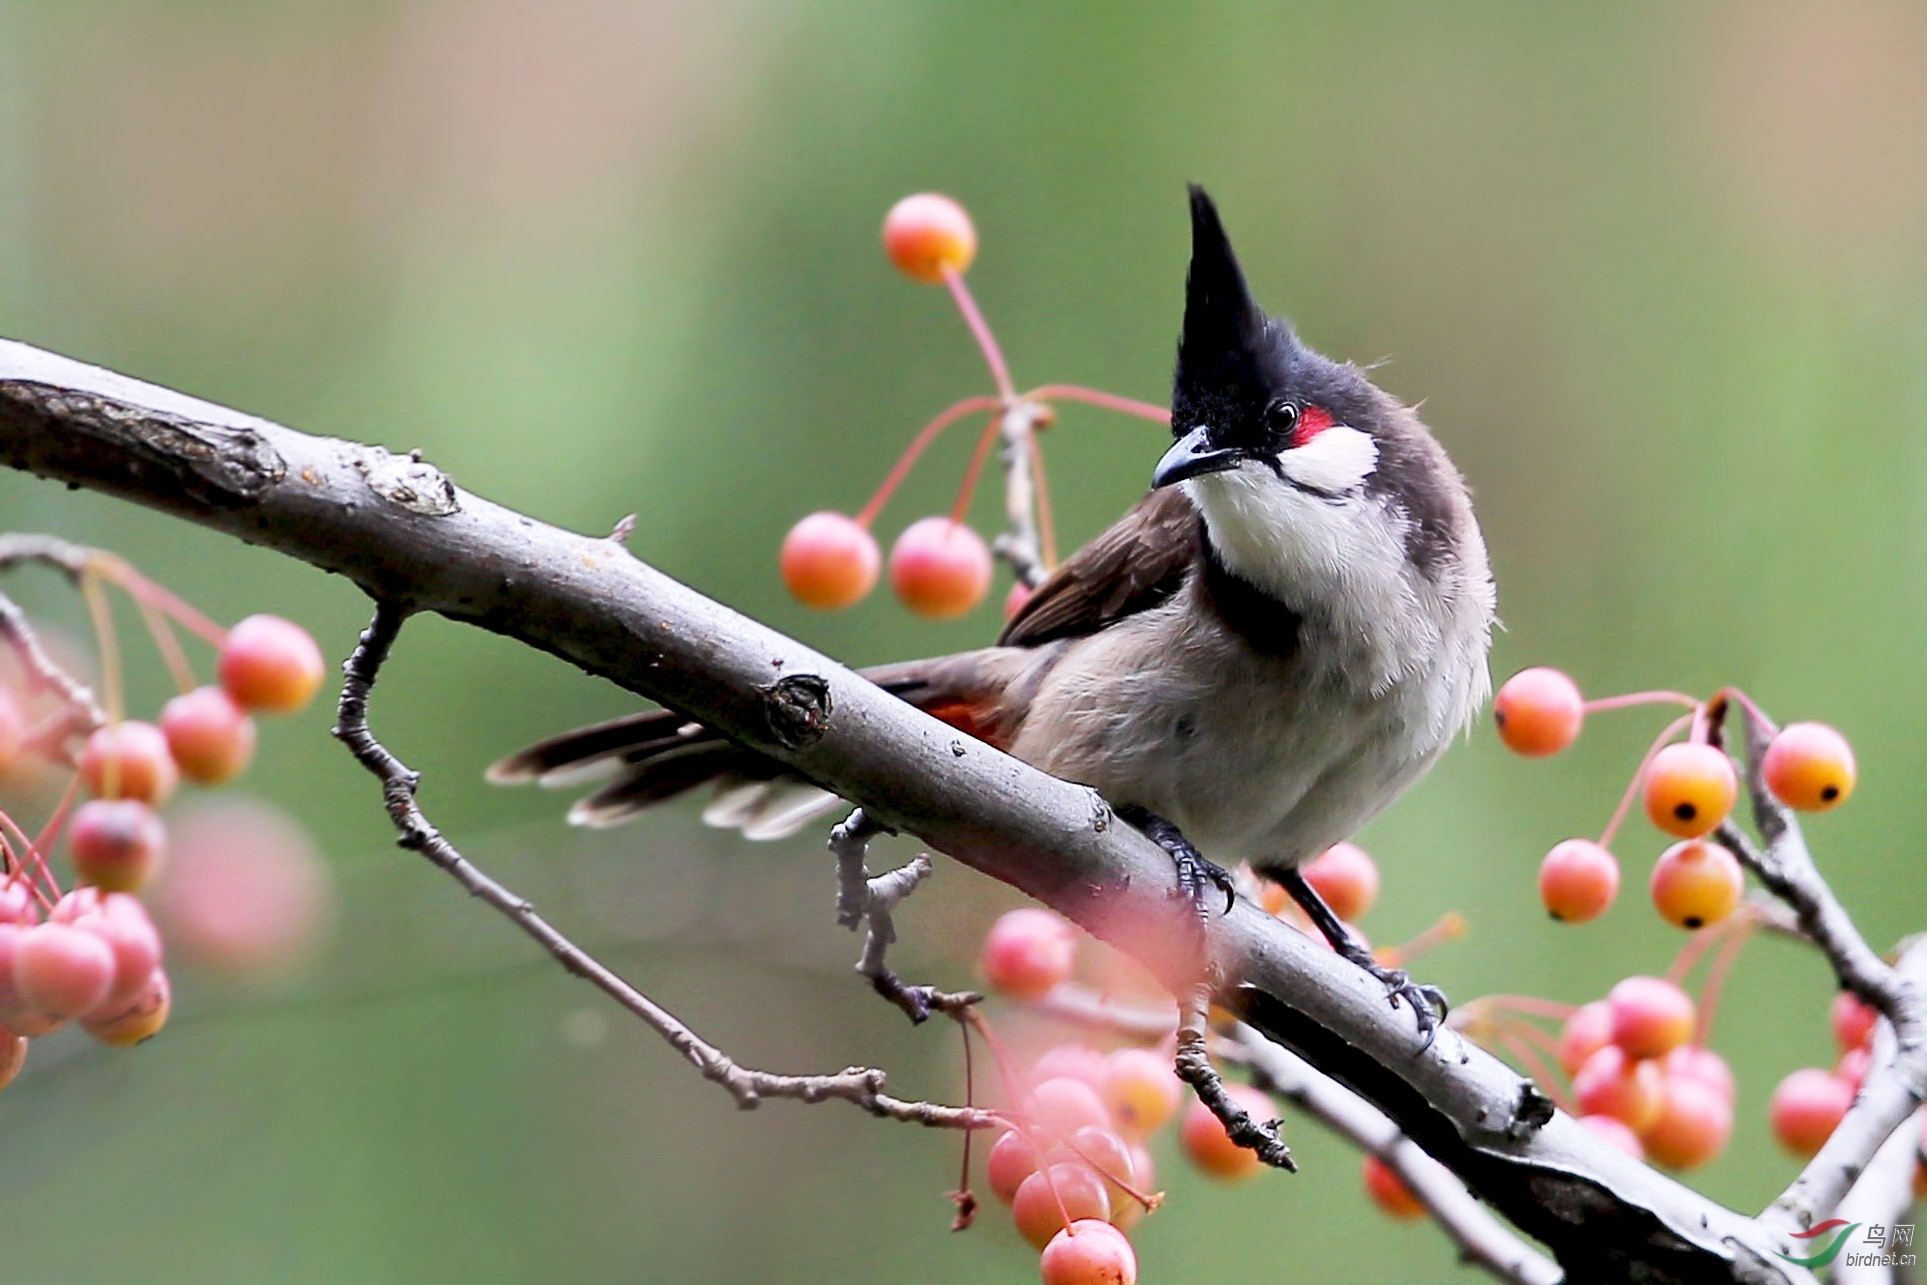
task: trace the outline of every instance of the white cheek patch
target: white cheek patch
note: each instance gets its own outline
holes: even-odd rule
[[[1346,425],[1336,425],[1324,430],[1303,446],[1284,451],[1279,457],[1280,466],[1287,477],[1304,487],[1331,495],[1345,494],[1361,486],[1375,467],[1379,449],[1369,434]]]

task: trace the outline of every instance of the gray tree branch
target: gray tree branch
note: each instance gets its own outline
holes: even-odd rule
[[[349,577],[388,611],[431,611],[517,639],[714,726],[860,805],[877,820],[1036,897],[1145,962],[1177,993],[1208,964],[1227,980],[1219,998],[1254,1027],[1357,1093],[1521,1230],[1546,1244],[1573,1282],[1607,1280],[1774,1282],[1812,1279],[1776,1255],[1799,1251],[1784,1228],[1745,1217],[1634,1161],[1565,1116],[1503,1063],[1446,1032],[1423,1054],[1408,1010],[1389,1007],[1380,984],[1248,903],[1208,923],[1200,953],[1189,905],[1172,898],[1170,862],[1089,790],[1045,775],[914,710],[817,652],[722,607],[633,558],[615,542],[568,533],[470,494],[420,458],[307,434],[14,342],[0,341],[0,462],[161,510]]]

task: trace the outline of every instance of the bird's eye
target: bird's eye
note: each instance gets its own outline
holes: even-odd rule
[[[1267,428],[1274,432],[1283,433],[1290,433],[1298,421],[1299,409],[1292,401],[1280,400],[1272,403],[1266,408],[1265,419]]]

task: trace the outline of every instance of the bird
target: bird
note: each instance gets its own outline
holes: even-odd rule
[[[1393,1004],[1409,1000],[1428,1043],[1446,1004],[1443,994],[1377,962],[1298,871],[1301,864],[1358,830],[1422,776],[1473,719],[1491,691],[1487,662],[1497,596],[1467,484],[1414,409],[1378,387],[1360,366],[1324,357],[1256,303],[1212,198],[1190,186],[1192,245],[1171,395],[1171,443],[1153,469],[1150,489],[1130,510],[1046,576],[989,648],[866,669],[863,676],[935,717],[1058,777],[1091,787],[1172,857],[1179,885],[1203,914],[1215,888],[1234,895],[1223,863],[1242,862],[1283,886],[1340,954],[1384,981]],[[719,785],[704,819],[760,839],[784,837],[844,804],[776,763],[669,709],[637,714],[552,737],[493,765],[490,780],[567,785],[601,774],[608,779],[570,811],[576,824],[610,826],[710,781]]]

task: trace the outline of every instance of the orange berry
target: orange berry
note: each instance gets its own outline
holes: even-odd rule
[[[932,619],[952,618],[968,612],[985,598],[992,576],[992,558],[988,546],[972,528],[944,516],[921,518],[900,535],[891,552],[889,565],[892,587],[901,602],[914,613]]]
[[[1051,911],[1039,908],[1024,908],[1005,913],[986,934],[979,965],[989,985],[1002,994],[1021,1000],[1038,999],[1069,976],[1075,961],[1076,941],[1071,923]]]
[[[1677,843],[1665,851],[1654,866],[1650,883],[1651,898],[1660,915],[1673,925],[1693,931],[1724,919],[1738,907],[1744,891],[1744,876],[1738,859],[1724,846],[1707,840],[1693,839]]]
[[[0,1026],[0,1088],[4,1088],[14,1080],[23,1066],[27,1056],[29,1040]]]
[[[1658,1058],[1687,1043],[1692,1036],[1696,1013],[1692,999],[1674,983],[1656,977],[1634,976],[1623,979],[1612,988],[1608,996],[1614,1019],[1613,1042],[1633,1058]]]
[[[80,1026],[99,1041],[114,1047],[129,1047],[152,1037],[163,1028],[171,1012],[171,985],[164,969],[156,967],[145,985],[131,999],[109,1002],[83,1017]]]
[[[256,743],[255,725],[247,713],[219,686],[202,687],[169,700],[163,708],[159,724],[171,754],[184,777],[201,785],[224,783],[241,774],[252,758]]]
[[[1574,1098],[1582,1114],[1609,1116],[1642,1133],[1659,1115],[1662,1104],[1663,1078],[1658,1064],[1652,1061],[1631,1059],[1618,1045],[1607,1045],[1597,1051],[1583,1064],[1573,1080]]]
[[[1515,753],[1532,757],[1555,755],[1573,742],[1580,732],[1584,717],[1583,698],[1575,682],[1562,671],[1548,667],[1534,667],[1518,672],[1501,687],[1494,700],[1493,713],[1502,742]]]
[[[26,744],[28,727],[26,715],[18,696],[10,686],[0,681],[0,776],[10,769]]]
[[[1233,1141],[1218,1118],[1203,1102],[1194,1099],[1185,1111],[1180,1128],[1180,1143],[1187,1157],[1207,1175],[1226,1180],[1249,1178],[1263,1166],[1255,1152]],[[1232,1099],[1255,1119],[1261,1122],[1271,1120],[1276,1113],[1269,1098],[1262,1092],[1248,1085],[1227,1082],[1225,1089]]]
[[[179,775],[162,731],[154,724],[134,719],[98,728],[89,736],[80,760],[80,778],[87,791],[96,797],[138,800],[158,806],[165,803],[177,787]]]
[[[1372,858],[1361,848],[1349,842],[1340,842],[1333,845],[1301,868],[1300,873],[1339,918],[1353,923],[1371,908],[1379,891],[1380,877]]]
[[[793,596],[808,606],[825,611],[849,607],[866,596],[877,582],[882,557],[873,535],[854,519],[836,512],[820,511],[800,519],[785,536],[779,557],[780,574]]]
[[[1068,1228],[1056,1233],[1044,1250],[1040,1263],[1042,1285],[1136,1285],[1138,1269],[1134,1251],[1127,1237],[1110,1224],[1094,1220],[1078,1220]]]
[[[1428,1210],[1392,1167],[1374,1155],[1368,1154],[1363,1157],[1362,1176],[1368,1195],[1381,1210],[1395,1219],[1408,1220],[1424,1217]]]
[[[326,663],[312,636],[300,626],[274,615],[258,614],[245,618],[232,627],[220,651],[217,668],[220,685],[243,709],[290,713],[306,705],[318,690],[326,674]]]
[[[164,824],[148,804],[135,799],[92,799],[80,805],[73,814],[69,853],[77,875],[86,883],[108,891],[131,892],[144,888],[158,870],[165,854],[166,836]]]
[[[1038,1158],[1035,1149],[1020,1131],[1010,1130],[1000,1136],[992,1146],[986,1160],[986,1181],[999,1200],[1009,1205],[1023,1181],[1038,1170]]]
[[[1879,1019],[1879,1012],[1852,992],[1844,990],[1836,993],[1830,1008],[1830,1025],[1839,1050],[1846,1052],[1867,1044],[1871,1039]]]
[[[1012,1218],[1020,1234],[1036,1248],[1042,1249],[1067,1225],[1065,1215],[1072,1221],[1088,1218],[1107,1223],[1111,1214],[1111,1203],[1106,1184],[1090,1166],[1079,1162],[1066,1162],[1052,1165],[1029,1176],[1020,1184],[1011,1204]]]
[[[1661,749],[1648,765],[1644,787],[1644,801],[1648,816],[1659,829],[1680,838],[1697,838],[1712,832],[1727,818],[1738,795],[1738,776],[1733,764],[1725,753],[1705,743],[1674,743]]]
[[[1703,1080],[1684,1076],[1663,1076],[1662,1102],[1657,1117],[1641,1135],[1649,1160],[1676,1169],[1694,1168],[1713,1159],[1724,1147],[1732,1132],[1733,1116],[1731,1099]]]
[[[883,245],[892,264],[917,282],[932,284],[943,281],[946,268],[960,274],[968,269],[977,251],[977,234],[968,213],[955,199],[936,193],[918,193],[899,200],[887,214],[882,227]]]
[[[1810,1157],[1820,1150],[1853,1102],[1856,1092],[1852,1084],[1827,1071],[1816,1068],[1805,1068],[1789,1073],[1774,1090],[1769,1109],[1769,1118],[1774,1135],[1787,1150],[1800,1157]]]
[[[1110,1055],[1105,1099],[1120,1132],[1133,1139],[1143,1139],[1163,1126],[1175,1113],[1182,1100],[1182,1083],[1177,1077],[1169,1056],[1148,1049],[1127,1047],[1116,1050]]]
[[[1825,811],[1837,806],[1851,795],[1858,774],[1852,747],[1838,731],[1820,722],[1802,722],[1787,725],[1775,736],[1763,757],[1760,770],[1772,795],[1788,806],[1803,811]]]
[[[1616,859],[1602,846],[1586,839],[1569,839],[1554,846],[1543,860],[1539,875],[1539,888],[1543,903],[1552,917],[1563,922],[1580,923],[1596,918],[1611,906],[1619,887],[1620,871]]]

